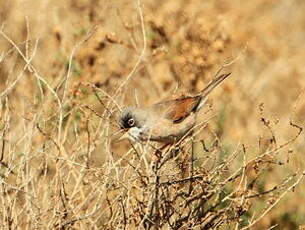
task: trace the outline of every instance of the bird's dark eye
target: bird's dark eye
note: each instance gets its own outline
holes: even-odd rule
[[[127,122],[130,128],[131,127],[135,125],[135,122],[133,118],[130,118]]]

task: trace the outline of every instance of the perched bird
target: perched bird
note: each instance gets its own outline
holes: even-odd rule
[[[119,121],[121,128],[127,132],[119,139],[129,138],[132,141],[154,141],[168,144],[176,142],[189,132],[194,126],[196,122],[196,116],[201,107],[205,104],[207,97],[211,91],[232,73],[227,73],[213,79],[202,91],[195,95],[191,96],[185,96],[178,98],[164,101],[145,107],[128,107],[123,110],[120,116]]]

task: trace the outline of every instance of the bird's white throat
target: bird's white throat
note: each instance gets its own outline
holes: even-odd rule
[[[137,127],[133,127],[129,129],[127,135],[128,133],[128,137],[131,141],[136,142],[141,140],[140,135],[141,137],[141,129],[140,129]]]

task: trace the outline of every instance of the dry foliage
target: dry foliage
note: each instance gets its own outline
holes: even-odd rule
[[[288,193],[300,187],[304,174],[301,164],[295,164],[294,156],[304,145],[302,127],[304,123],[296,118],[303,113],[302,100],[303,96],[300,90],[295,90],[290,113],[286,113],[290,93],[280,97],[283,85],[276,92],[281,103],[277,112],[289,117],[287,122],[281,122],[271,116],[266,108],[279,106],[273,101],[268,103],[269,90],[262,91],[266,78],[254,66],[260,67],[271,58],[280,57],[275,49],[257,50],[256,41],[240,45],[236,56],[229,52],[239,46],[235,42],[252,33],[234,33],[233,26],[227,26],[221,17],[215,20],[231,4],[222,2],[221,6],[197,1],[170,1],[159,5],[150,1],[128,1],[115,5],[99,1],[56,1],[54,10],[50,2],[35,6],[42,12],[33,13],[29,6],[34,3],[30,0],[22,6],[13,7],[12,3],[0,3],[0,16],[5,22],[1,28],[0,73],[1,81],[0,160],[1,196],[0,221],[2,229],[237,229],[277,228],[281,223],[288,229],[302,223],[284,222],[271,215],[271,211],[281,201],[286,202],[282,211],[290,207],[290,202],[284,200]],[[207,109],[193,132],[174,145],[163,148],[153,143],[116,143],[113,138],[118,128],[116,120],[123,104],[151,102],[171,94],[182,88],[192,92],[200,90],[221,65],[228,71],[232,71],[235,79],[241,74],[258,75],[256,83],[248,79],[232,80],[224,85],[222,93],[228,96],[217,101],[222,107],[215,112],[214,105]],[[296,81],[286,83],[298,85],[302,71],[293,62],[287,72],[293,71]],[[247,65],[249,70],[241,70],[240,60],[247,62],[253,55],[262,58]],[[37,24],[42,36],[31,36],[31,28]],[[255,99],[263,92],[266,96],[267,106]],[[61,15],[63,10],[67,15],[67,27]],[[270,76],[277,74],[273,68],[268,67]],[[246,97],[250,86],[253,98]],[[249,2],[245,9],[251,11],[253,6]],[[79,21],[80,12],[87,18]],[[14,23],[23,30],[15,31]],[[22,7],[26,8],[27,14],[22,15]],[[264,5],[265,1],[257,1],[257,5]],[[279,65],[285,62],[279,58]],[[231,121],[225,121],[227,115]],[[50,6],[54,11],[47,11]]]

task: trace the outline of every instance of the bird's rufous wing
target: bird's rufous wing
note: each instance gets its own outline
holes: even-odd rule
[[[186,96],[179,98],[170,100],[163,102],[158,103],[153,106],[155,112],[159,115],[165,118],[170,120],[174,123],[178,123],[182,121],[194,111],[198,108],[199,105],[202,100],[206,100],[206,98],[211,91],[231,74],[232,73],[226,73],[228,74],[223,74],[218,77],[217,77],[210,82],[200,93],[195,96]]]
[[[202,97],[198,96],[194,96],[196,97],[188,97],[180,98],[168,101],[163,104],[168,107],[164,110],[166,111],[164,115],[164,117],[168,119],[173,121],[174,123],[178,123],[188,116],[194,111],[200,102]]]

